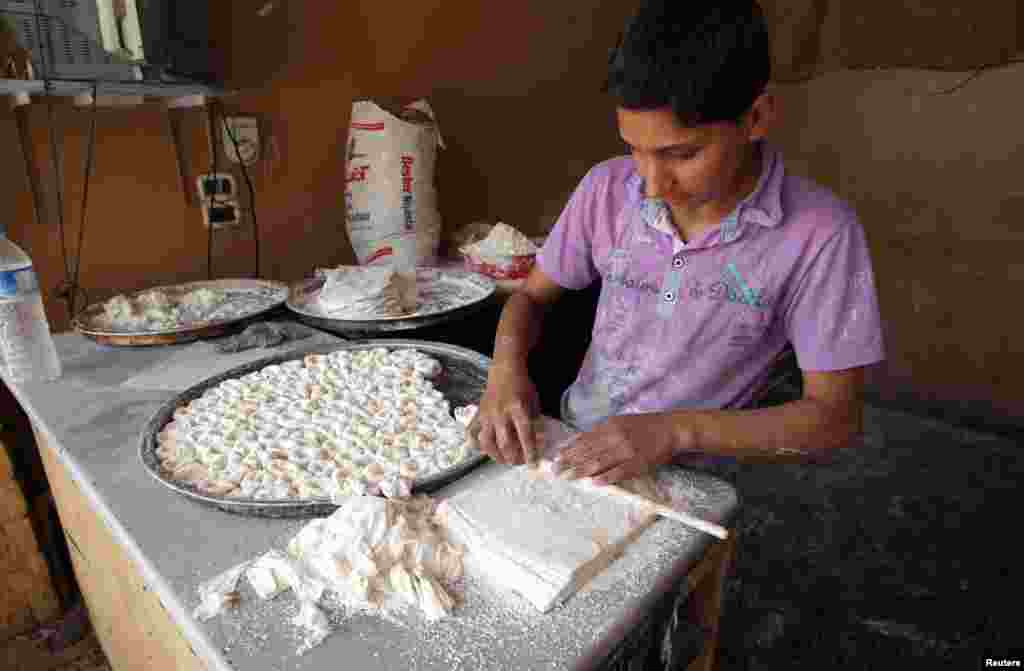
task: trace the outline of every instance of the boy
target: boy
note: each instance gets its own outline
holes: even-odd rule
[[[498,328],[493,366],[472,430],[482,450],[501,463],[520,464],[537,447],[530,420],[538,413],[537,392],[527,374],[526,357],[539,336],[544,312],[565,291],[585,288],[600,278],[602,285],[592,341],[578,377],[562,398],[562,418],[585,433],[559,457],[559,469],[604,483],[628,479],[656,465],[696,455],[752,461],[803,458],[847,444],[860,430],[864,368],[884,359],[874,280],[864,233],[852,210],[825,189],[785,172],[780,154],[764,140],[775,115],[774,100],[765,90],[770,76],[769,38],[764,16],[754,0],[647,0],[629,23],[610,61],[606,88],[617,100],[618,128],[632,155],[600,163],[582,180],[539,254],[536,268],[506,305]],[[789,343],[795,351],[804,381],[803,398],[772,408],[740,410],[755,397],[773,360]]]

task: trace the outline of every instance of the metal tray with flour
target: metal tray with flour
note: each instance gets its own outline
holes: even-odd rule
[[[176,409],[203,395],[205,391],[229,379],[235,379],[268,366],[302,358],[308,354],[324,354],[342,349],[351,350],[379,348],[413,348],[435,357],[444,366],[444,374],[434,385],[454,407],[479,402],[485,388],[490,359],[471,350],[449,344],[408,339],[384,339],[370,342],[354,342],[329,345],[302,352],[269,357],[240,366],[208,379],[186,390],[160,407],[145,425],[140,442],[140,457],[146,472],[163,485],[189,498],[228,512],[261,517],[305,517],[329,515],[339,507],[326,499],[286,500],[282,501],[222,497],[202,493],[184,483],[171,480],[162,473],[157,454],[158,434],[171,419]],[[484,455],[474,454],[445,470],[414,481],[412,491],[423,493],[432,492],[453,482],[487,460]]]
[[[150,288],[125,294],[130,299],[148,291],[159,290],[171,296],[180,296],[199,289],[208,289],[225,292],[227,296],[225,303],[217,309],[214,319],[184,323],[174,328],[159,330],[121,330],[112,326],[106,316],[103,302],[93,304],[80,311],[71,324],[80,333],[104,345],[127,346],[140,346],[174,344],[222,335],[234,325],[277,308],[287,301],[289,289],[287,284],[268,280],[246,279],[221,279]]]
[[[400,331],[426,327],[465,316],[484,306],[495,295],[496,284],[492,279],[477,273],[459,269],[417,268],[418,309],[410,314],[360,320],[338,319],[319,306],[318,298],[325,279],[321,277],[305,280],[293,287],[286,305],[301,320],[322,329],[340,333],[365,332],[371,333]]]

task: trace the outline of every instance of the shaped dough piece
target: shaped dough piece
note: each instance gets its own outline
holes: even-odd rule
[[[111,322],[117,322],[134,320],[139,318],[140,314],[136,305],[124,295],[118,295],[107,301],[104,305],[104,310],[107,317]]]
[[[208,309],[219,303],[223,302],[225,296],[224,292],[206,288],[200,288],[187,293],[182,299],[181,303],[187,307],[201,309]]]

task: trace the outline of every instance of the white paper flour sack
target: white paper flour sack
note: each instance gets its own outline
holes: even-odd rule
[[[432,111],[427,101],[420,100],[401,109],[398,117],[370,101],[358,101],[353,104],[346,159],[346,209],[347,229],[352,246],[360,264],[395,263],[388,257],[396,254],[399,240],[415,241],[416,261],[417,265],[430,265],[435,261],[440,241],[441,224],[434,181],[437,147],[444,145]]]

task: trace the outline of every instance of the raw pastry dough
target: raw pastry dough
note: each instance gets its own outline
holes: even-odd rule
[[[104,304],[104,312],[108,322],[113,328],[128,330],[149,330],[174,328],[186,323],[208,320],[225,302],[228,296],[225,291],[206,288],[200,288],[186,294],[179,299],[164,291],[154,289],[138,294],[134,300],[122,295],[115,296]]]
[[[464,460],[472,451],[464,425],[453,417],[450,404],[431,382],[444,372],[438,360],[414,349],[343,350],[273,365],[238,379],[226,380],[175,412],[174,417],[159,433],[156,453],[163,469],[176,481],[187,482],[208,495],[258,499],[336,499],[378,491],[395,496],[408,494],[413,479],[427,477]]]
[[[403,298],[405,292],[404,279],[390,266],[351,266],[322,271],[327,277],[318,297],[319,305],[332,317],[353,320],[400,316],[415,311],[416,305],[406,305]]]
[[[107,301],[104,305],[105,314],[111,322],[121,322],[138,320],[141,314],[137,306],[124,295],[118,295]]]
[[[188,307],[203,309],[208,309],[220,304],[225,298],[224,293],[207,288],[201,288],[190,292],[183,297],[182,304]]]

